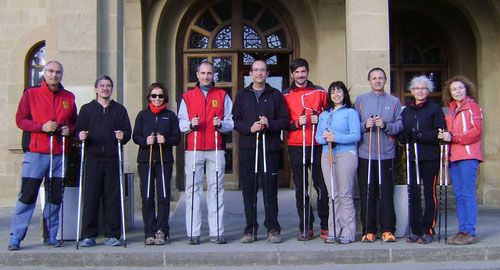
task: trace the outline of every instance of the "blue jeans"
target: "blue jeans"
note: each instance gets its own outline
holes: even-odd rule
[[[471,235],[475,235],[475,229],[477,221],[477,204],[475,190],[477,172],[479,161],[475,159],[471,159],[467,160],[461,160],[450,163],[449,170],[454,192],[456,199],[456,206],[458,219],[459,229],[460,232],[466,232]]]

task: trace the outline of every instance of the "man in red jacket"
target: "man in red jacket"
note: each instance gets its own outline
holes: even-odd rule
[[[62,197],[62,137],[68,137],[74,129],[77,114],[74,94],[64,89],[61,83],[63,75],[63,67],[58,61],[50,61],[45,66],[43,70],[44,79],[40,85],[25,90],[19,104],[16,116],[16,125],[27,134],[23,137],[23,148],[26,150],[21,173],[22,177],[21,190],[14,210],[10,236],[9,250],[20,250],[20,243],[25,237],[35,206],[39,188],[43,178],[45,178],[46,202],[43,211],[43,219],[48,231],[48,238],[45,242],[54,247],[61,247],[61,242],[56,239],[59,225],[59,213]],[[70,153],[69,138],[65,143],[65,152]]]
[[[309,194],[307,194],[308,184],[308,174],[307,167],[311,168],[313,186],[318,195],[317,204],[317,208],[321,226],[320,237],[324,239],[328,236],[328,216],[329,212],[328,199],[328,193],[323,178],[321,167],[321,158],[322,146],[315,141],[312,132],[312,126],[317,125],[319,114],[326,108],[327,100],[327,92],[322,88],[313,84],[308,79],[309,67],[308,62],[304,59],[300,58],[293,61],[290,66],[291,75],[294,81],[289,88],[284,90],[283,94],[290,116],[287,141],[289,158],[292,170],[293,179],[295,186],[296,205],[299,217],[299,228],[301,233],[297,238],[298,241],[306,241],[314,238],[313,227],[314,217],[309,206]],[[311,165],[311,150],[314,151],[314,161]],[[303,161],[303,155],[305,155],[305,176],[303,173],[304,166]],[[303,150],[303,140],[305,139],[305,154]],[[306,191],[305,202],[303,201],[304,192],[304,187]],[[305,130],[305,138],[302,131]],[[305,187],[303,183],[305,177]],[[304,219],[306,223],[304,226]]]
[[[212,63],[204,61],[199,65],[196,73],[198,80],[195,88],[184,93],[179,108],[178,114],[180,131],[187,134],[187,148],[185,154],[185,169],[186,177],[185,184],[186,206],[186,227],[189,244],[195,245],[200,244],[201,224],[201,198],[203,190],[203,180],[204,168],[206,162],[208,220],[210,231],[210,242],[217,244],[225,244],[226,240],[222,236],[224,231],[223,220],[224,205],[223,200],[223,181],[225,166],[225,154],[220,133],[230,133],[234,125],[232,118],[232,102],[229,96],[224,90],[216,88],[214,82],[214,68]],[[216,170],[216,147],[218,151],[217,158],[218,176]],[[217,146],[215,142],[215,131],[218,137]],[[195,171],[193,177],[193,164],[195,164]]]

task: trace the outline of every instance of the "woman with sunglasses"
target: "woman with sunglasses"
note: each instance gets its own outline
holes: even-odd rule
[[[178,145],[180,141],[180,133],[177,115],[165,107],[168,102],[167,90],[163,83],[154,83],[148,88],[146,98],[148,102],[148,107],[140,112],[136,118],[133,133],[133,141],[140,146],[137,159],[138,165],[138,171],[140,178],[140,185],[142,201],[142,211],[144,224],[145,240],[145,245],[164,245],[166,240],[169,236],[169,227],[168,222],[170,211],[170,184],[174,161],[172,151],[172,147]],[[155,212],[155,196],[157,199],[157,212]]]
[[[328,224],[329,228],[329,236],[323,241],[326,243],[336,243],[347,244],[355,241],[356,225],[356,217],[353,199],[353,192],[355,175],[358,164],[357,143],[361,137],[359,114],[354,109],[347,89],[342,81],[332,82],[328,89],[327,110],[320,114],[319,118],[318,129],[315,138],[318,143],[323,145],[321,165],[325,183],[329,194],[330,202],[330,212]],[[333,164],[330,163],[329,143],[332,143],[332,160]],[[332,200],[332,183],[334,187],[334,200]]]

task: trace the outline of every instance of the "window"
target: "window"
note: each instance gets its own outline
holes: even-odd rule
[[[43,68],[46,63],[45,46],[45,41],[41,41],[33,46],[28,53],[26,58],[25,69],[25,88],[31,87],[33,86],[40,85],[43,79]]]

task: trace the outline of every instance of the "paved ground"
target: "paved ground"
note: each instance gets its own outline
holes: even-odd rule
[[[239,242],[245,222],[241,191],[225,191],[225,236],[229,243],[225,245],[216,245],[208,242],[208,230],[206,222],[202,225],[202,244],[198,246],[188,245],[185,235],[184,214],[184,202],[182,197],[171,218],[171,241],[169,245],[156,247],[144,247],[141,214],[136,212],[136,227],[127,231],[127,248],[102,246],[103,239],[98,239],[98,247],[76,250],[74,241],[66,241],[63,248],[56,249],[45,246],[41,243],[40,224],[40,212],[38,208],[33,219],[27,236],[20,251],[12,252],[7,251],[12,211],[12,207],[0,208],[0,242],[5,246],[0,249],[0,266],[7,267],[53,267],[132,267],[137,268],[171,266],[181,268],[194,266],[198,269],[207,267],[228,266],[246,269],[255,266],[274,266],[270,269],[279,269],[283,266],[315,265],[314,269],[339,269],[351,264],[352,269],[363,269],[377,267],[376,269],[464,269],[495,269],[500,258],[500,235],[497,228],[500,224],[500,208],[480,208],[477,232],[480,241],[477,245],[463,246],[453,246],[435,242],[429,245],[407,244],[402,238],[395,243],[383,243],[378,242],[370,244],[358,242],[347,245],[327,245],[319,238],[306,242],[297,242],[298,224],[293,191],[283,188],[279,192],[279,220],[281,224],[283,244],[268,244],[265,238],[263,224],[259,232],[259,242],[244,245]],[[456,211],[449,210],[449,236],[456,234]],[[259,224],[263,221],[262,201],[259,196]],[[319,234],[319,226],[316,221],[315,233]],[[206,217],[206,208],[203,214]]]

